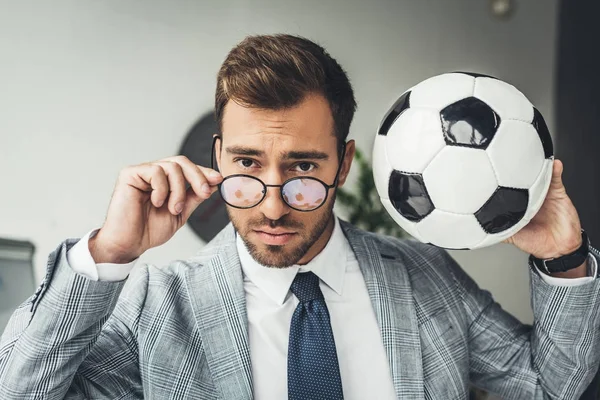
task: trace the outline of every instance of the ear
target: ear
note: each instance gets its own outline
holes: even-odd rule
[[[355,146],[355,140],[351,140],[346,143],[346,150],[339,177],[338,182],[338,187],[342,187],[344,184],[350,171],[351,165],[354,158],[356,149]]]
[[[221,135],[221,137],[217,134],[213,134],[213,145],[214,149],[211,149],[212,154],[216,163],[216,169],[217,171],[221,171],[221,165],[220,163],[221,159],[222,137]]]

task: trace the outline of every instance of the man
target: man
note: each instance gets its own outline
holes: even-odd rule
[[[466,399],[470,382],[508,399],[576,399],[597,371],[600,353],[599,281],[594,278],[599,252],[588,249],[576,211],[562,186],[560,161],[555,163],[553,181],[543,207],[531,223],[508,241],[541,260],[556,258],[571,269],[549,274],[530,264],[534,327],[523,325],[504,311],[461,270],[445,251],[432,246],[364,232],[334,217],[335,188],[345,183],[355,150],[354,141],[345,141],[356,106],[352,88],[342,68],[323,48],[305,39],[288,35],[248,37],[229,53],[218,75],[215,105],[219,128],[213,148],[220,173],[179,156],[126,168],[120,173],[103,226],[80,240],[66,240],[50,255],[46,276],[38,291],[16,310],[5,331],[0,346],[0,398],[215,399]],[[148,265],[130,269],[142,253],[169,240],[201,202],[218,190],[227,203],[231,223],[195,257],[160,268]]]

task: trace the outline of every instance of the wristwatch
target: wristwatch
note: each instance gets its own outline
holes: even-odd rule
[[[580,247],[572,253],[549,259],[540,259],[531,255],[532,262],[539,268],[549,274],[560,272],[564,272],[576,268],[585,262],[589,254],[589,248],[590,244],[589,239],[585,231],[582,229],[582,243]]]

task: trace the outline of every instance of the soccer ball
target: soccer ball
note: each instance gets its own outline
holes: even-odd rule
[[[489,76],[461,72],[443,74],[423,81],[404,93],[384,117],[376,136],[373,151],[373,171],[376,187],[382,203],[393,219],[408,233],[419,241],[450,249],[472,249],[486,247],[508,238],[525,226],[541,207],[549,187],[554,156],[551,137],[543,117],[521,92],[511,85]]]

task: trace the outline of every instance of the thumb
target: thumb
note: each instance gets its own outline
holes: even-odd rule
[[[187,189],[186,198],[183,209],[181,214],[184,222],[188,220],[191,215],[199,205],[207,199],[199,196],[195,193],[191,187]],[[216,186],[211,186],[211,196],[219,188]]]
[[[564,189],[563,183],[562,180],[563,164],[560,160],[556,159],[555,159],[553,164],[553,168],[551,182],[551,186],[556,189]]]
[[[563,165],[560,160],[554,160],[553,167],[552,176],[550,184],[548,191],[547,198],[554,199],[563,199],[566,195],[566,190],[563,183],[562,179]]]

